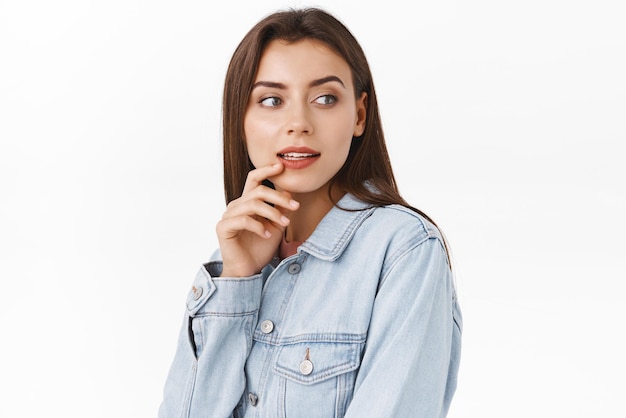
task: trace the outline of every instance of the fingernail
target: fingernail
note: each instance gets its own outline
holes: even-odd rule
[[[294,200],[290,200],[289,204],[290,206],[290,207],[294,208],[294,209],[299,207],[299,203],[298,202]]]
[[[273,163],[273,168],[278,168],[280,165],[280,163],[275,163],[274,165]]]
[[[288,217],[284,216],[285,215],[281,216],[281,220],[284,225],[287,225],[290,221]]]
[[[270,238],[272,235],[267,229],[264,233],[264,234],[266,238]]]

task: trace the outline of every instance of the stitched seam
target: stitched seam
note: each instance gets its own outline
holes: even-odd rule
[[[397,252],[391,257],[393,260],[389,265],[386,272],[384,273],[379,285],[379,288],[383,286],[385,282],[397,264],[404,258],[412,251],[426,242],[431,239],[439,239],[437,238],[433,238],[426,236],[426,237],[405,249],[400,255],[396,257]]]

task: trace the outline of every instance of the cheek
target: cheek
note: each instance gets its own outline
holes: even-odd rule
[[[349,153],[350,147],[352,142],[352,138],[342,144],[343,147],[341,151],[341,155],[339,158],[338,164],[341,166],[344,165],[347,160]]]
[[[270,137],[273,137],[274,127],[271,120],[266,117],[264,118],[254,117],[254,115],[244,119],[244,132],[247,139],[254,144],[261,144],[265,141],[268,141]]]
[[[261,147],[259,143],[259,130],[256,124],[253,119],[246,117],[244,120],[244,131],[246,147],[248,152],[249,157],[253,164],[258,168],[258,160],[260,152]]]
[[[271,152],[262,140],[258,136],[254,135],[254,131],[250,131],[250,133],[246,132],[246,145],[249,159],[256,168],[272,164],[274,161],[274,159]]]
[[[352,138],[355,129],[357,116],[356,109],[352,106],[348,106],[344,111],[337,115],[337,117],[334,122],[335,124],[335,129],[342,132],[346,136]]]
[[[341,137],[339,140],[343,151],[347,154],[351,145],[355,127],[354,123],[352,123],[354,116],[352,113],[347,112],[337,123],[335,127],[336,132],[341,132]]]
[[[248,156],[253,165],[257,168],[263,165],[263,153],[259,151],[263,149],[257,145],[254,141],[246,140],[246,145],[248,153]]]

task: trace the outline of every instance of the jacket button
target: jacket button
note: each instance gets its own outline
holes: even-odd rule
[[[300,272],[301,268],[300,264],[296,263],[295,263],[288,265],[288,272],[293,275],[294,274],[296,274]]]
[[[271,333],[273,330],[274,329],[274,325],[272,321],[270,320],[264,320],[261,324],[261,329],[262,333],[267,334]]]
[[[258,396],[255,394],[251,392],[249,392],[248,395],[248,399],[251,406],[256,406],[258,401]]]
[[[192,292],[194,297],[194,300],[198,300],[202,295],[203,291],[202,287],[197,287],[193,286],[192,288]]]
[[[312,373],[313,369],[313,365],[311,361],[309,360],[303,360],[300,364],[299,368],[301,373],[304,375],[308,375]]]

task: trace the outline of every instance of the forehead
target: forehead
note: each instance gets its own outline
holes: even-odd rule
[[[305,79],[309,80],[334,75],[339,77],[348,85],[352,85],[351,70],[345,59],[324,43],[317,40],[305,39],[294,42],[289,42],[279,39],[269,42],[262,53],[255,80],[287,82],[291,80]]]

